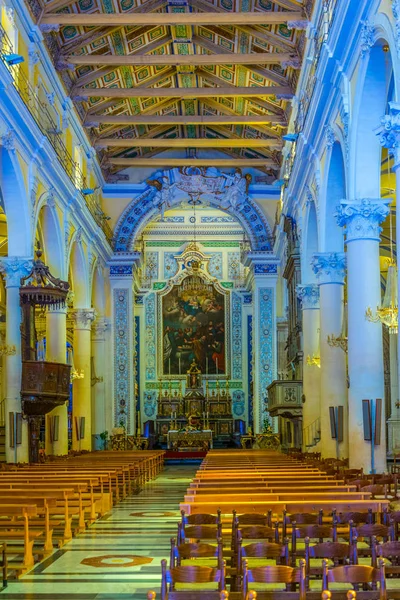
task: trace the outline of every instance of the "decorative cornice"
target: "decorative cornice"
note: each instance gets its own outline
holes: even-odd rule
[[[25,277],[31,272],[33,265],[33,258],[9,257],[11,258],[5,258],[0,261],[0,272],[5,276],[6,280],[6,288],[15,287],[20,287],[21,282],[21,278]]]
[[[301,301],[303,311],[304,310],[320,309],[319,300],[320,299],[319,286],[316,284],[300,284],[296,286],[296,291],[298,299]]]
[[[332,283],[344,285],[344,280],[346,273],[346,257],[345,253],[315,253],[311,261],[311,264],[314,272],[318,280],[319,285],[331,284]]]
[[[326,142],[326,146],[328,149],[332,148],[335,142],[335,134],[333,129],[331,125],[330,124],[326,124],[324,129]]]
[[[89,309],[82,308],[78,309],[75,309],[71,311],[70,315],[76,329],[81,330],[91,330],[92,323],[95,319],[96,313],[94,309]]]
[[[357,201],[342,200],[335,214],[339,226],[346,226],[346,244],[358,240],[373,240],[379,242],[382,229],[380,225],[386,218],[390,212],[388,205],[392,199],[377,199],[365,198]]]

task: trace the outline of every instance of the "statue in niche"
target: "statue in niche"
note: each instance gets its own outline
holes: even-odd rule
[[[250,184],[252,178],[250,174],[243,176],[241,169],[237,168],[235,171],[234,175],[225,175],[227,181],[230,180],[230,185],[226,187],[225,192],[220,192],[222,195],[220,207],[226,210],[231,208],[235,211],[241,211],[248,197],[249,184]]]
[[[161,181],[158,179],[150,180],[146,180],[147,184],[155,188],[156,191],[152,199],[152,203],[154,207],[160,211],[161,217],[161,221],[164,221],[164,214],[166,209],[172,205],[173,197],[173,190],[176,184],[170,185],[169,181],[167,176],[163,176]]]

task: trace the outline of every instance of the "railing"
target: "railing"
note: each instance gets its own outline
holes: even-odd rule
[[[306,448],[314,447],[320,440],[321,436],[321,428],[320,417],[313,422],[305,428],[303,430],[303,442]]]
[[[86,180],[78,164],[73,159],[65,145],[62,131],[56,119],[52,114],[51,106],[42,101],[19,65],[10,65],[4,57],[15,53],[13,46],[4,28],[0,25],[0,59],[12,77],[14,87],[20,96],[43,135],[48,139],[56,154],[61,165],[71,181],[79,192],[88,187]],[[112,243],[113,232],[107,222],[107,218],[93,194],[82,195],[84,198],[89,211],[97,224],[101,228],[110,244]]]

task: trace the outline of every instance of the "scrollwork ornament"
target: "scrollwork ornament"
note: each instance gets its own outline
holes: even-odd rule
[[[345,253],[318,253],[314,255],[311,261],[311,265],[320,285],[331,283],[335,283],[344,284],[344,280],[346,272],[346,258]]]
[[[300,284],[296,286],[296,293],[298,298],[301,302],[303,311],[304,310],[320,309],[319,301],[320,299],[319,286],[316,284],[308,284],[300,285]]]
[[[384,115],[381,119],[381,125],[375,132],[379,138],[381,146],[389,149],[395,152],[396,156],[396,163],[399,159],[400,149],[400,104],[395,102],[389,102],[389,113]]]
[[[386,218],[390,212],[388,205],[392,199],[375,199],[365,198],[358,201],[343,200],[337,208],[335,215],[338,225],[342,227],[346,226],[346,243],[357,240],[366,239],[380,241],[380,234],[382,230],[380,225]]]
[[[374,44],[374,26],[370,24],[369,20],[362,21],[361,40],[361,58],[365,58],[369,53],[371,49]]]
[[[326,124],[324,129],[325,131],[326,145],[328,149],[332,148],[335,142],[335,134],[333,129],[331,125],[330,124]]]

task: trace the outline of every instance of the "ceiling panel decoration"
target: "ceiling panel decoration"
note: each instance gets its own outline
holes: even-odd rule
[[[259,169],[274,178],[281,161],[281,137],[286,133],[287,119],[291,99],[294,95],[304,46],[304,38],[312,3],[292,0],[122,0],[26,0],[36,15],[56,67],[99,154],[106,178],[114,179],[125,166],[111,162],[116,158],[161,158],[169,150],[187,144],[180,155],[196,157],[196,150],[205,138],[213,141],[213,149],[232,159],[259,159]],[[167,147],[151,146],[154,139],[166,139]],[[115,147],[115,140],[130,140],[122,147]],[[220,140],[232,140],[232,147],[227,146]]]

